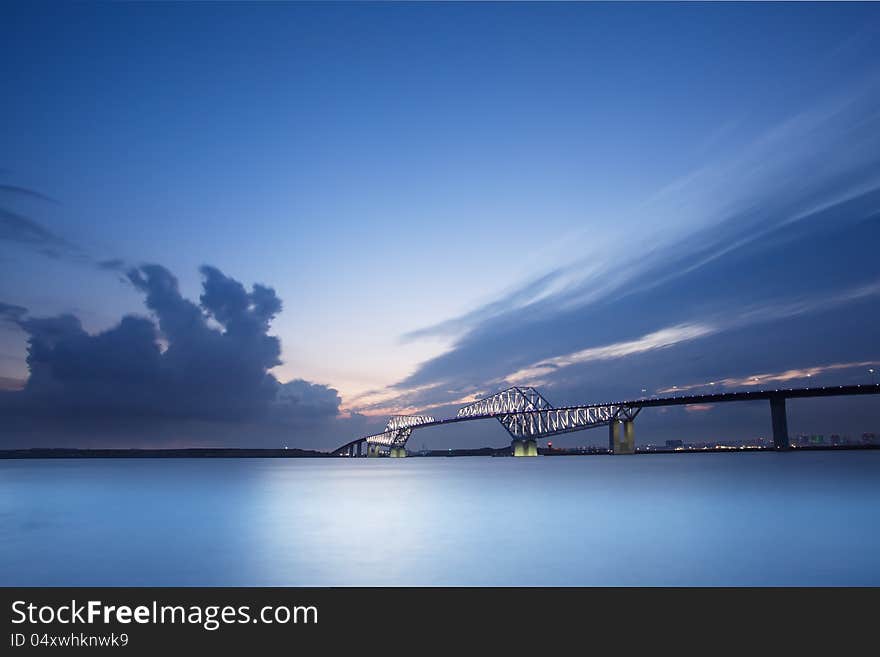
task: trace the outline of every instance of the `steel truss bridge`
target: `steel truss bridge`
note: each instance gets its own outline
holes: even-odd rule
[[[609,427],[609,450],[616,454],[634,453],[634,421],[643,408],[743,401],[769,401],[775,449],[787,449],[789,445],[785,400],[796,398],[880,394],[880,384],[827,387],[798,388],[657,397],[576,406],[554,407],[533,387],[514,386],[462,407],[453,418],[437,419],[427,415],[391,415],[383,432],[358,438],[343,445],[331,453],[340,456],[376,456],[387,453],[393,457],[406,456],[405,445],[415,429],[467,421],[496,419],[510,435],[515,456],[537,456],[537,439],[604,426]]]

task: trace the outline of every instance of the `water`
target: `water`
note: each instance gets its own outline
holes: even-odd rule
[[[13,585],[879,585],[880,577],[880,452],[767,453],[538,458],[282,459],[185,459],[0,461],[0,585]]]

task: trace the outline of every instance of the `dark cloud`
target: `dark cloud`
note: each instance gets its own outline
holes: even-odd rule
[[[87,259],[80,248],[29,217],[4,205],[0,205],[0,242],[4,241],[24,246],[52,259],[70,258],[77,260]],[[34,200],[54,203],[54,200],[36,191],[16,185],[0,184],[0,201],[5,199]]]
[[[0,376],[0,391],[16,391],[21,389],[24,387],[25,381],[11,377]]]
[[[759,239],[742,239],[759,221],[760,215],[747,222],[739,216],[716,228],[713,236],[701,233],[678,245],[662,264],[650,267],[609,298],[580,305],[568,303],[580,292],[576,288],[548,296],[526,307],[488,317],[469,329],[448,352],[426,362],[397,386],[402,406],[420,408],[488,392],[505,384],[505,376],[545,362],[540,380],[549,398],[556,404],[629,398],[666,386],[828,363],[878,359],[875,335],[880,316],[877,296],[880,267],[875,251],[880,239],[880,190],[875,190],[827,206],[793,223],[761,232]],[[689,322],[708,323],[713,330],[670,346],[599,358],[561,365],[553,358],[641,339],[659,330]],[[864,372],[836,372],[828,380],[850,382],[846,377],[864,378]],[[454,403],[442,410],[454,411]]]
[[[312,420],[333,417],[337,415],[342,401],[338,391],[331,387],[321,384],[316,384],[300,379],[296,379],[280,385],[276,401],[279,414],[291,419],[299,419]]]
[[[190,436],[199,422],[216,433],[218,425],[260,426],[277,438],[283,427],[325,425],[339,415],[340,400],[337,390],[298,379],[281,385],[269,370],[281,363],[279,338],[268,334],[273,319],[283,307],[273,288],[256,284],[249,290],[214,267],[202,267],[203,289],[199,305],[181,295],[176,277],[160,265],[145,265],[128,271],[128,280],[145,296],[145,304],[159,322],[147,317],[125,316],[116,326],[93,335],[85,331],[78,317],[68,314],[45,318],[28,317],[24,307],[0,304],[0,316],[20,327],[27,335],[27,365],[31,373],[22,391],[0,393],[0,405],[8,416],[33,422],[66,420],[83,430],[92,423],[107,443],[107,422],[117,428],[138,418],[144,431],[152,429],[162,435],[155,440],[167,441],[185,422]],[[235,444],[254,444],[253,436],[239,435]]]
[[[8,323],[17,324],[22,317],[27,313],[27,309],[21,306],[0,302],[0,322],[6,322]]]
[[[711,303],[720,295],[736,303],[756,294],[799,292],[812,275],[799,269],[799,255],[806,252],[822,260],[810,262],[810,268],[823,267],[826,260],[836,261],[836,267],[814,283],[819,288],[854,278],[846,271],[871,269],[862,262],[848,262],[848,255],[821,248],[821,240],[805,241],[804,236],[846,230],[876,214],[880,183],[880,87],[874,76],[826,101],[818,102],[672,182],[639,204],[637,211],[588,223],[591,232],[567,238],[573,248],[581,241],[587,256],[573,264],[556,268],[498,299],[459,317],[409,333],[405,339],[442,335],[459,338],[448,359],[462,358],[447,369],[452,377],[457,366],[469,362],[468,346],[485,343],[487,350],[474,349],[475,362],[487,361],[503,347],[511,354],[499,366],[508,367],[518,354],[528,359],[549,357],[618,338],[627,328],[645,332],[659,329],[686,304]],[[401,385],[420,386],[445,380],[444,357],[428,363]],[[661,307],[643,292],[660,287],[673,291]],[[756,287],[750,264],[752,256],[764,269],[764,277]],[[611,307],[628,316],[622,328],[605,315]],[[720,258],[727,268],[710,289],[707,277],[720,272],[714,265]],[[773,250],[771,266],[762,257]],[[613,228],[612,240],[607,240],[608,225]]]
[[[56,260],[67,260],[78,264],[95,265],[99,270],[123,273],[128,267],[124,261],[117,258],[104,260],[97,262],[80,246],[62,237],[35,220],[19,211],[13,210],[6,205],[0,204],[0,242],[6,242],[28,248],[43,256]],[[26,200],[53,203],[57,201],[37,191],[16,185],[0,184],[0,203],[5,200]]]
[[[563,272],[557,269],[543,275],[496,300],[458,317],[443,321],[435,325],[409,332],[403,335],[401,341],[407,342],[429,337],[444,336],[456,336],[465,333],[472,328],[492,319],[513,311],[517,308],[530,304],[546,290],[548,286],[554,283]]]
[[[124,260],[117,258],[100,261],[97,263],[97,267],[102,270],[118,272],[125,272],[130,269]]]
[[[4,208],[0,208],[0,240],[9,241],[52,250],[67,249],[73,248],[70,244],[33,220]]]
[[[852,179],[830,178],[825,185],[812,185],[735,213],[710,228],[687,235],[669,248],[641,254],[639,263],[621,257],[620,285],[597,285],[596,279],[546,292],[538,281],[464,317],[409,335],[460,334],[450,350],[427,361],[389,391],[396,395],[361,410],[383,407],[417,408],[439,417],[454,415],[465,399],[483,396],[513,383],[535,384],[554,405],[632,399],[674,386],[702,384],[699,390],[710,389],[708,382],[820,366],[821,374],[786,381],[786,385],[831,385],[869,382],[866,363],[880,360],[876,338],[880,317],[880,263],[875,252],[880,240],[880,186],[867,184],[852,194]],[[683,409],[647,410],[638,418],[639,443],[679,438],[690,440],[751,438],[769,434],[769,415],[765,404],[746,406],[735,404],[689,413]],[[858,434],[878,430],[877,400],[832,400],[791,405],[790,432]],[[559,444],[603,444],[608,434],[600,430],[558,437]],[[486,429],[467,424],[468,438],[459,444],[501,444],[503,435],[492,440]],[[431,446],[441,446],[445,437],[424,433]],[[539,370],[539,374],[515,381],[511,374]],[[681,340],[659,340],[664,330]],[[590,296],[592,286],[598,286],[604,294]],[[877,166],[867,172],[876,182]]]
[[[24,198],[56,203],[58,202],[56,200],[34,190],[19,186],[6,184],[0,184],[0,194],[16,197],[20,197]],[[4,173],[4,170],[0,170],[0,174]]]

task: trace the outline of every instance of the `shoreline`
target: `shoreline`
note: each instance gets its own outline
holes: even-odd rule
[[[9,460],[42,459],[171,458],[349,458],[315,450],[264,448],[195,448],[173,449],[89,449],[67,448],[27,448],[0,450],[0,459]],[[443,458],[472,456],[495,457],[508,457],[509,448],[487,448],[432,451],[427,454],[413,454],[407,458]],[[638,450],[632,455],[716,453],[759,453],[766,452],[777,453],[773,448],[721,448],[708,448],[665,450]],[[880,445],[818,445],[814,446],[800,446],[791,448],[786,452],[850,451],[879,450]],[[599,450],[592,452],[567,452],[555,450],[549,452],[543,448],[538,452],[542,456],[611,456],[609,452]]]

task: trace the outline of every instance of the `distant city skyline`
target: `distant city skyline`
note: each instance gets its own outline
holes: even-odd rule
[[[566,3],[98,4],[3,6],[0,27],[9,101],[0,113],[0,340],[0,446],[279,446],[329,448],[381,426],[389,413],[430,412],[442,416],[466,402],[511,385],[536,385],[556,405],[715,389],[878,382],[880,304],[880,6],[873,4],[634,4]],[[767,410],[704,405],[652,411],[640,417],[639,442],[718,435],[742,440],[762,434]],[[880,430],[876,400],[793,401],[789,433],[860,434]],[[503,445],[503,430],[488,425],[423,436],[429,447]],[[604,435],[560,439],[560,444],[603,443]]]

